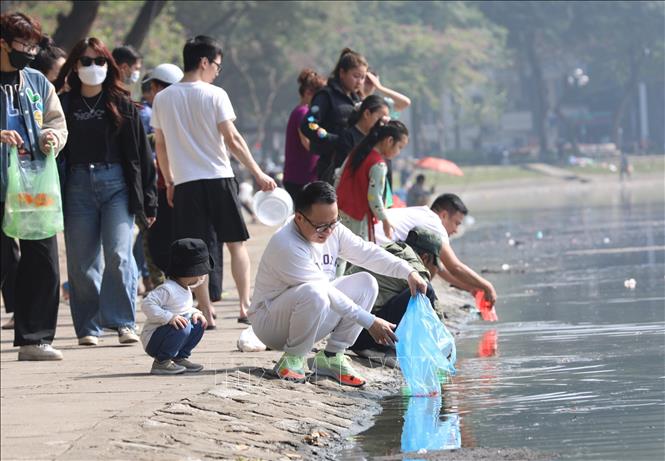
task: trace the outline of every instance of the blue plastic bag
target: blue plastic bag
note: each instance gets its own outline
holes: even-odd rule
[[[454,338],[437,316],[431,306],[429,299],[423,293],[419,293],[410,299],[407,309],[395,332],[398,339],[396,346],[398,360],[409,389],[409,395],[416,396],[429,396],[439,394],[441,388],[439,377],[440,371],[455,375],[456,350]]]

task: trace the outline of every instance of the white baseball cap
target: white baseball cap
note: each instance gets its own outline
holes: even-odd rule
[[[157,66],[149,73],[146,76],[141,83],[145,83],[149,81],[154,79],[159,80],[165,83],[172,84],[179,82],[183,78],[184,74],[182,70],[177,66],[173,64],[168,63],[164,63]]]

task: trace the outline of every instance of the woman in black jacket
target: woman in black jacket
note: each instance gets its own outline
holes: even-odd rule
[[[148,227],[154,222],[157,208],[156,173],[148,142],[136,108],[121,85],[118,69],[108,49],[98,38],[88,38],[76,44],[64,65],[56,82],[56,88],[61,89],[67,83],[70,90],[61,97],[70,135],[62,155],[66,164],[64,191],[65,236],[70,287],[70,302],[74,326],[80,345],[96,345],[103,328],[117,330],[120,343],[133,343],[138,341],[135,330],[135,302],[137,291],[137,268],[132,252],[134,219]]]
[[[317,165],[317,174],[319,178],[332,184],[333,176],[333,157],[337,138],[347,126],[347,120],[354,108],[361,100],[359,94],[363,84],[367,70],[367,63],[363,55],[346,48],[342,51],[336,66],[325,87],[315,94],[310,104],[310,108],[300,127],[301,131],[310,141],[310,151],[320,156]]]

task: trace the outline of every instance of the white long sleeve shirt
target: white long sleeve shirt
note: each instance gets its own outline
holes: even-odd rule
[[[150,292],[142,302],[141,309],[147,318],[141,334],[141,339],[144,349],[146,348],[154,331],[161,326],[168,324],[174,316],[180,315],[189,319],[194,313],[199,312],[193,305],[193,298],[191,290],[183,287],[173,280],[167,279],[164,283]]]
[[[310,242],[301,235],[295,223],[292,219],[272,236],[259,263],[250,313],[262,307],[270,308],[271,302],[291,287],[306,283],[321,283],[327,286],[331,309],[343,317],[350,317],[365,328],[369,328],[374,321],[375,316],[356,305],[350,298],[329,283],[335,278],[336,262],[339,257],[356,265],[387,276],[406,279],[413,270],[407,262],[396,257],[374,244],[363,240],[341,224],[336,227],[328,239],[322,244]]]

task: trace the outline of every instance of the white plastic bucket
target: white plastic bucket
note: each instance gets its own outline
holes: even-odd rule
[[[272,191],[266,192],[260,191],[255,194],[253,200],[253,205],[254,211],[259,221],[265,225],[270,226],[275,226],[283,224],[293,213],[293,201],[287,191],[281,188],[277,188]]]

